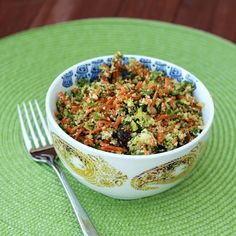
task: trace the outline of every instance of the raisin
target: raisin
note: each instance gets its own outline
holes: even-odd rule
[[[114,132],[112,136],[114,137],[112,138],[116,138],[120,146],[125,147],[127,147],[128,142],[131,138],[131,135],[129,133],[122,129],[119,129],[115,132]]]
[[[159,144],[156,148],[156,152],[158,153],[159,151],[159,153],[167,151],[168,150],[164,147],[166,146],[160,145]]]
[[[184,145],[190,142],[190,135],[188,134],[184,139],[183,143]]]
[[[147,106],[148,105],[144,104],[140,107],[142,107],[142,111],[145,112],[147,112]]]

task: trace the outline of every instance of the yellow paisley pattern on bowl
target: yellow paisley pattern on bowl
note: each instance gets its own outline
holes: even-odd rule
[[[195,164],[198,156],[202,149],[203,144],[201,143],[194,148],[190,151],[190,153],[179,158],[154,168],[146,171],[134,177],[131,181],[131,186],[136,189],[139,190],[151,190],[159,188],[157,184],[164,184],[173,183],[185,176],[191,171]]]
[[[113,167],[108,163],[101,158],[92,155],[86,154],[78,150],[71,146],[60,138],[54,133],[52,133],[52,137],[54,146],[60,158],[64,162],[69,166],[72,171],[92,184],[101,187],[117,187],[122,185],[127,179],[127,175],[122,174],[122,172],[118,170]]]

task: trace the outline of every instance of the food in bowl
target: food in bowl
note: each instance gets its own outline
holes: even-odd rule
[[[89,82],[87,78],[80,78],[74,86],[68,91],[60,91],[58,94],[58,99],[56,103],[57,111],[54,113],[58,124],[69,135],[76,140],[91,147],[105,151],[123,154],[136,155],[146,155],[160,153],[172,150],[182,146],[191,141],[199,135],[204,128],[204,124],[202,114],[203,103],[196,100],[193,94],[194,88],[194,84],[188,81],[180,82],[160,71],[153,71],[141,62],[131,58],[127,63],[123,63],[123,57],[120,52],[117,52],[112,59],[112,65],[102,64],[100,67],[100,72],[97,77],[93,82]]]

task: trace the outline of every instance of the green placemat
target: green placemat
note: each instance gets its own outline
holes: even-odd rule
[[[66,68],[82,60],[108,54],[112,54],[117,50],[127,54],[138,54],[161,58],[177,64],[191,71],[203,81],[212,94],[215,104],[216,112],[212,135],[203,157],[189,178],[173,189],[155,196],[139,200],[125,201],[112,199],[95,192],[80,184],[64,169],[66,175],[77,196],[89,214],[101,236],[152,235],[231,235],[236,234],[236,135],[236,99],[235,95],[236,81],[236,46],[231,43],[206,33],[188,28],[159,22],[125,19],[95,19],[91,20],[76,21],[42,28],[14,35],[0,40],[0,102],[1,106],[0,119],[0,235],[81,235],[81,231],[63,190],[55,174],[49,167],[35,163],[28,158],[22,140],[16,109],[16,104],[26,100],[38,99],[43,107],[46,92],[53,79]]]

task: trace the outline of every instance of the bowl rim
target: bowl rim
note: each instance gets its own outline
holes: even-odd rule
[[[74,68],[87,63],[91,63],[91,61],[96,60],[113,57],[113,55],[106,55],[87,59],[73,65],[66,69],[62,72],[54,79],[49,88],[46,95],[45,105],[46,109],[47,122],[51,124],[63,140],[67,140],[68,144],[79,149],[81,146],[83,150],[87,148],[89,153],[95,153],[99,156],[106,156],[110,158],[117,158],[129,160],[138,159],[152,159],[164,157],[177,154],[182,152],[182,151],[191,149],[196,146],[196,145],[208,132],[213,122],[215,110],[213,100],[211,94],[201,80],[200,80],[193,74],[187,70],[182,67],[175,64],[171,62],[157,58],[142,55],[130,54],[123,54],[123,56],[128,57],[140,58],[141,57],[153,60],[157,60],[159,61],[178,68],[186,72],[190,75],[204,88],[208,98],[209,98],[208,104],[210,108],[209,117],[208,122],[202,132],[195,138],[193,140],[182,146],[162,153],[151,154],[147,155],[133,155],[121,154],[104,151],[91,147],[80,142],[74,139],[63,130],[57,123],[49,106],[49,102],[51,94],[53,94],[53,91],[61,77],[67,72],[74,69]]]

